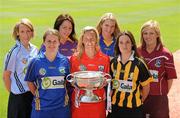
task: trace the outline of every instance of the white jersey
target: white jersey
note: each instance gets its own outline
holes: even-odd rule
[[[27,85],[27,82],[24,81],[25,76],[28,64],[32,58],[33,58],[37,55],[38,51],[38,49],[34,45],[30,43],[30,50],[28,50],[23,46],[21,42],[17,40],[16,43],[16,45],[7,53],[5,61],[5,71],[11,71],[10,79],[11,81],[11,92],[15,94],[21,94],[26,92],[30,90],[29,89]]]

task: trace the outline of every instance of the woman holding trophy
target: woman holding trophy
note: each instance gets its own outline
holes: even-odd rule
[[[108,73],[109,71],[109,67],[110,61],[109,57],[101,52],[99,46],[98,47],[99,41],[99,36],[97,31],[94,27],[88,26],[82,30],[82,33],[80,39],[78,43],[77,51],[70,59],[71,69],[71,73],[75,72],[84,71],[91,71],[104,72]],[[96,94],[101,100],[97,102],[91,102],[85,103],[87,102],[79,102],[79,98],[76,97],[78,97],[85,93],[85,91],[83,90],[77,89],[77,87],[75,87],[73,92],[72,95],[72,105],[71,109],[72,113],[72,118],[105,118],[106,116],[106,109],[105,102],[106,96],[105,89],[102,87],[98,89],[94,90],[93,89],[93,94]]]

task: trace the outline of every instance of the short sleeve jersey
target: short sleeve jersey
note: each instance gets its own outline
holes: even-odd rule
[[[168,85],[167,80],[172,79],[178,78],[177,77],[176,72],[174,64],[173,56],[168,49],[162,46],[163,45],[158,45],[152,53],[148,53],[145,48],[139,48],[138,50],[139,52],[145,60],[150,71],[154,78],[154,82],[150,84],[150,91],[149,95],[167,95],[168,91]]]
[[[21,94],[26,92],[30,90],[29,89],[27,85],[27,82],[24,81],[25,75],[27,71],[27,67],[29,62],[37,55],[38,51],[37,47],[30,43],[30,47],[28,51],[24,46],[23,46],[21,42],[17,40],[16,43],[16,45],[7,53],[5,61],[5,71],[11,71],[10,79],[11,81],[11,92],[15,94]]]
[[[134,58],[131,54],[131,56],[128,62],[125,63],[127,64],[122,64],[121,60],[120,62],[120,57],[116,57],[111,60],[111,74],[113,78],[112,87],[113,87],[112,102],[113,105],[116,105],[120,107],[129,108],[134,108],[138,107],[142,105],[141,96],[141,91],[140,93],[141,86],[144,86],[150,83],[153,79],[148,70],[145,64],[142,60],[137,57]]]
[[[41,54],[39,54],[37,58],[33,59],[28,67],[28,70],[26,76],[25,81],[34,82],[37,88],[36,94],[34,99],[33,102],[33,108],[37,110],[50,110],[62,107],[64,107],[65,103],[66,88],[65,85],[65,78],[69,73],[69,63],[68,59],[64,56],[58,53],[54,61],[50,62],[42,52]],[[38,100],[39,98],[39,102]]]
[[[116,40],[114,36],[111,44],[106,44],[102,35],[100,35],[100,39],[99,42],[101,51],[105,54],[111,57],[114,57],[114,49]]]

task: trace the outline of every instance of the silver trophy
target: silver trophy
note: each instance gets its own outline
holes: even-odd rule
[[[85,90],[85,94],[84,94],[80,96],[78,96],[79,98],[77,99],[81,102],[88,103],[94,103],[102,101],[102,98],[94,94],[93,91],[94,90],[102,88],[108,84],[111,80],[111,76],[109,74],[99,71],[77,71],[79,72],[75,72],[70,74],[66,77],[67,81],[71,83],[74,87],[81,90]]]

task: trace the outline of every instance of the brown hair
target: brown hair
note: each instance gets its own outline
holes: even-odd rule
[[[58,31],[54,29],[50,29],[46,30],[46,31],[43,36],[43,42],[45,42],[46,37],[49,35],[54,35],[58,37],[58,38],[60,42],[60,36]]]
[[[120,37],[125,35],[129,37],[131,41],[132,45],[132,51],[133,49],[135,53],[134,57],[135,56],[139,57],[139,54],[137,52],[137,47],[134,36],[133,35],[130,31],[124,30],[126,31],[122,32],[119,36],[118,34],[117,40],[115,46],[115,56],[121,55],[121,53],[119,49],[119,39]]]
[[[72,31],[70,35],[69,36],[70,39],[74,41],[77,41],[76,37],[75,28],[75,24],[73,19],[72,16],[71,16],[68,14],[60,14],[56,19],[54,25],[54,29],[59,30],[59,28],[64,21],[67,20],[70,22],[71,22],[72,26]]]
[[[14,27],[13,31],[13,35],[12,33],[14,39],[16,40],[20,40],[18,39],[19,37],[18,32],[19,34],[19,28],[20,24],[26,25],[32,32],[32,37],[34,37],[34,28],[30,20],[26,18],[22,18],[19,22],[18,21]]]

